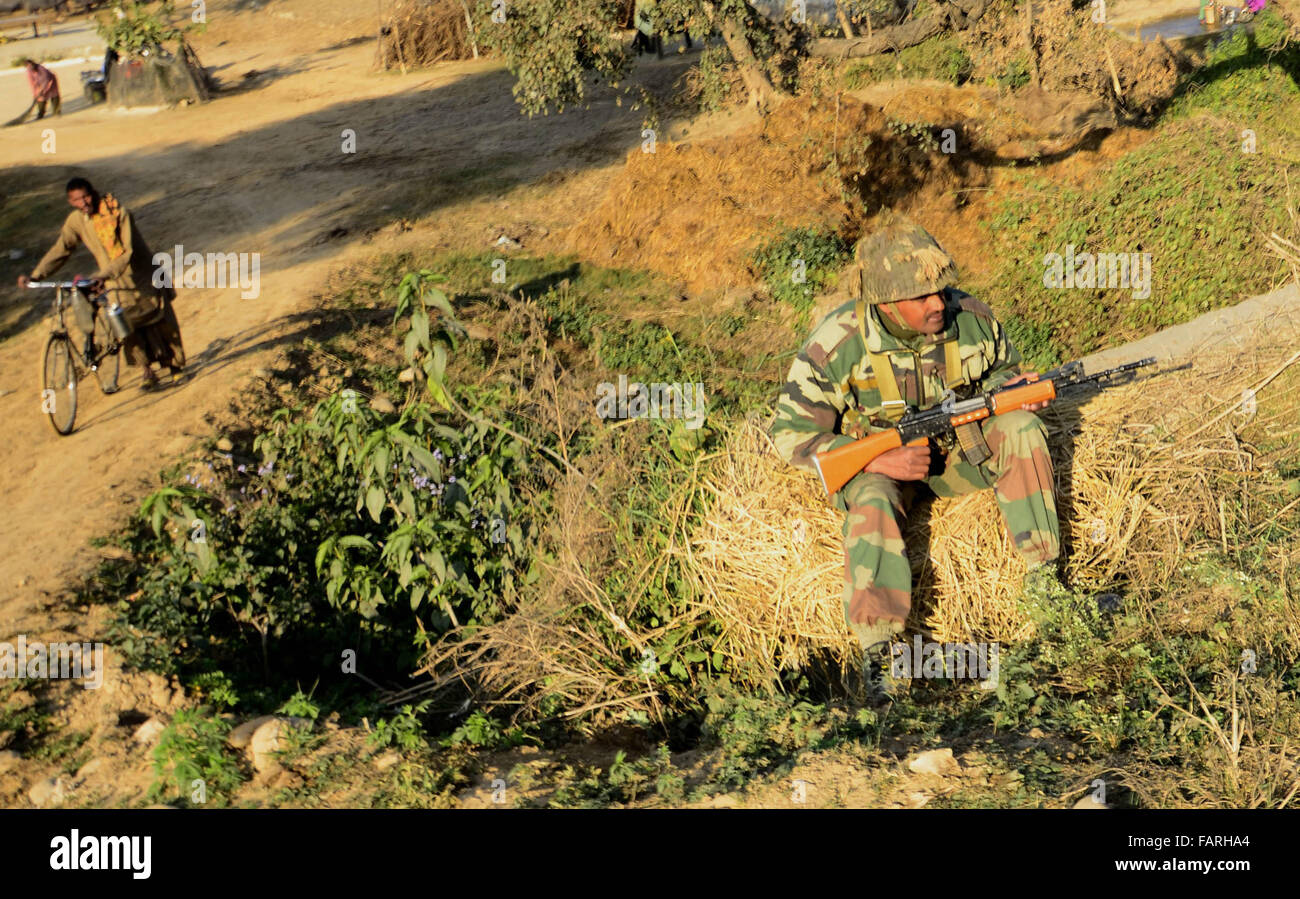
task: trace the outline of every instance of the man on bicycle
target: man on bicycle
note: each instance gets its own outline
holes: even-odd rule
[[[153,287],[153,255],[135,226],[132,216],[112,194],[100,195],[86,178],[74,177],[66,186],[68,200],[74,211],[66,218],[57,241],[29,276],[20,276],[17,283],[24,287],[29,280],[41,280],[60,269],[81,242],[93,255],[99,269],[92,275],[91,293],[104,292],[108,301],[120,304],[133,331],[122,344],[127,363],[140,365],[145,392],[156,388],[160,382],[151,364],[167,365],[175,381],[185,366],[185,356],[178,322],[172,307],[173,289]],[[78,325],[91,340],[94,312],[76,292],[73,301]]]

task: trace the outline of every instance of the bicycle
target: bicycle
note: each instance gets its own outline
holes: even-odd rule
[[[121,342],[99,310],[107,304],[106,293],[92,297],[86,289],[93,281],[82,279],[68,282],[28,282],[28,288],[56,290],[52,328],[43,351],[43,405],[56,432],[65,437],[73,431],[77,409],[77,384],[87,371],[94,374],[101,392],[107,395],[116,392],[120,363]],[[83,348],[79,349],[65,322],[65,312],[70,306],[71,291],[80,291],[94,310],[92,335]]]

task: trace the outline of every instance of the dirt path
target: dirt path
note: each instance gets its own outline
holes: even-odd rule
[[[82,392],[76,433],[60,439],[40,411],[39,370],[48,297],[21,296],[7,275],[0,289],[7,339],[0,343],[0,411],[6,435],[0,451],[0,492],[6,507],[0,522],[0,638],[76,627],[78,617],[59,600],[98,557],[87,541],[112,529],[157,485],[156,471],[210,433],[209,417],[224,410],[246,376],[311,323],[314,290],[349,261],[401,243],[487,246],[493,221],[516,221],[529,212],[508,208],[507,190],[550,173],[575,185],[562,204],[587,202],[607,166],[640,141],[641,113],[604,99],[589,110],[528,121],[514,105],[509,74],[491,61],[454,63],[404,77],[371,72],[373,22],[347,19],[349,4],[280,0],[263,10],[229,17],[230,9],[247,3],[210,4],[211,28],[197,43],[202,60],[227,85],[241,86],[207,105],[151,114],[93,108],[62,117],[57,126],[57,154],[43,155],[36,126],[0,132],[0,165],[57,195],[69,171],[83,172],[128,203],[155,252],[181,243],[189,252],[260,253],[261,296],[243,300],[236,289],[180,290],[176,306],[193,371],[190,381],[160,394],[140,394],[138,374],[124,370],[122,392],[105,398],[92,386]],[[30,268],[56,235],[33,235],[20,265]],[[411,220],[454,206],[457,213],[397,238]],[[686,62],[655,63],[650,80],[677,78]],[[82,252],[60,274],[89,271],[89,257]],[[345,129],[356,134],[357,153],[342,152]],[[562,220],[570,210],[556,207],[543,213]]]

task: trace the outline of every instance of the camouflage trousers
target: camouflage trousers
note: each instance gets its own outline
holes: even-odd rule
[[[1060,533],[1053,490],[1053,473],[1044,424],[1034,414],[1018,410],[984,421],[983,432],[992,456],[978,467],[965,463],[954,449],[943,472],[924,481],[939,497],[953,497],[992,487],[1005,524],[1016,551],[1029,563],[1050,562],[1058,557]],[[837,505],[847,513],[843,528],[846,572],[844,604],[847,621],[856,633],[882,619],[904,623],[911,607],[912,577],[901,528],[906,503],[914,492],[914,486],[871,471],[858,474],[837,495]]]

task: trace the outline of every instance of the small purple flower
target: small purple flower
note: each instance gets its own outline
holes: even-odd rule
[[[433,454],[435,460],[441,461],[443,457],[440,450],[435,450]]]
[[[295,476],[291,473],[285,475],[287,482],[291,482]]]
[[[448,481],[448,483],[455,483],[457,479],[453,476],[449,476]]]
[[[225,507],[225,512],[229,513],[230,512],[234,510],[235,508],[234,504],[230,504]]]
[[[246,465],[242,464],[235,469],[240,473],[246,473]]]

